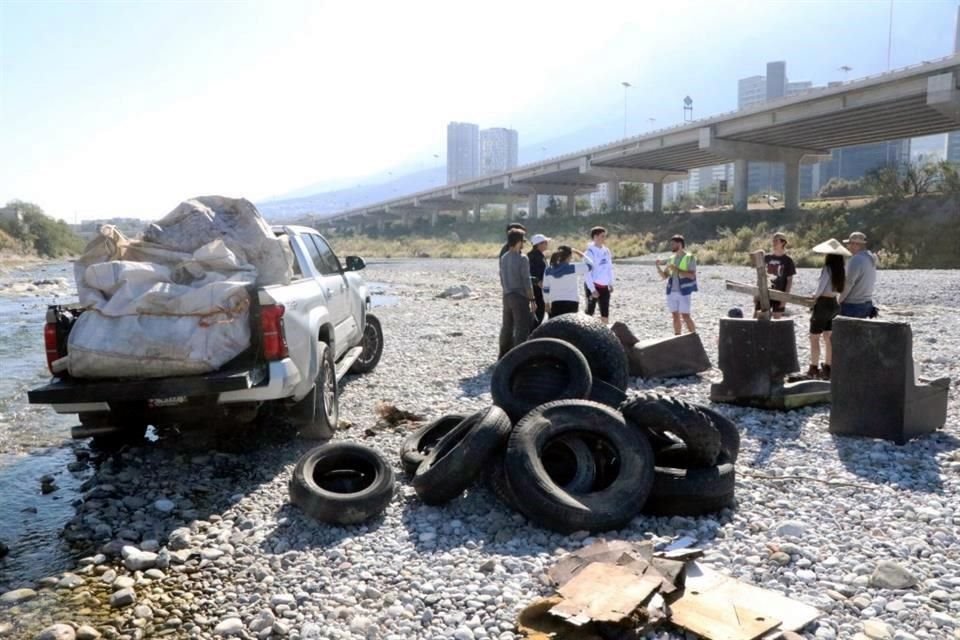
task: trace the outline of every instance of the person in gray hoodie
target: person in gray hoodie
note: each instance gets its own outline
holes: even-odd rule
[[[524,240],[524,231],[515,230],[509,232],[507,239],[508,251],[500,257],[500,274],[503,297],[503,308],[502,323],[499,339],[499,354],[498,359],[503,357],[508,351],[528,338],[531,328],[533,313],[537,308],[530,273],[529,260],[522,252]]]
[[[845,288],[839,297],[840,307],[839,315],[856,318],[865,318],[876,317],[877,313],[873,303],[873,296],[876,279],[877,263],[877,256],[866,249],[867,240],[865,234],[861,232],[852,232],[848,239],[843,241],[853,255],[846,266]]]

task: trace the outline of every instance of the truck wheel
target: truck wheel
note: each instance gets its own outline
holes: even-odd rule
[[[383,337],[382,328],[379,319],[368,313],[366,319],[366,325],[364,329],[363,338],[361,343],[363,350],[361,354],[351,366],[349,370],[351,373],[362,374],[372,371],[378,364],[382,354],[383,348]]]
[[[338,422],[338,402],[339,392],[336,377],[336,372],[332,351],[328,345],[321,342],[318,346],[320,357],[320,366],[313,389],[299,402],[292,418],[295,423],[300,427],[299,432],[302,437],[309,439],[330,439]]]
[[[72,439],[80,439],[91,437],[91,444],[96,448],[104,450],[116,449],[126,445],[136,444],[142,442],[146,433],[147,425],[145,421],[135,418],[125,419],[114,416],[110,413],[82,413],[78,415],[80,426],[72,429]]]

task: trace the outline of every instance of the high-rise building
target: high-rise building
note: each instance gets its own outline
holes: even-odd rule
[[[738,80],[738,109],[743,109],[758,104],[762,104],[766,99],[766,76],[753,76]]]
[[[480,175],[487,175],[503,172],[518,166],[518,131],[505,128],[491,128],[482,130],[479,134],[480,164]]]
[[[960,131],[955,131],[947,135],[946,154],[946,159],[950,162],[960,164]],[[960,8],[958,6],[955,31],[954,53],[960,53]]]
[[[790,96],[801,94],[813,88],[813,83],[810,81],[803,81],[799,82],[789,82],[787,83],[785,95],[789,97]]]
[[[479,173],[479,125],[469,123],[451,122],[447,128],[447,183],[452,184],[477,177]]]
[[[838,178],[846,180],[857,180],[862,178],[870,171],[884,166],[895,167],[901,167],[910,162],[910,139],[900,140],[839,148],[831,150],[831,159],[820,164],[819,186],[822,186],[832,178]]]
[[[767,101],[783,97],[785,96],[788,82],[786,74],[786,61],[776,61],[774,62],[768,62],[766,66],[766,99]]]

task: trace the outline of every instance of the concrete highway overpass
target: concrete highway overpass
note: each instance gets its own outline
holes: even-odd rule
[[[483,204],[506,203],[510,217],[514,204],[527,200],[529,217],[537,217],[537,195],[566,195],[571,214],[577,194],[595,192],[600,184],[608,183],[609,204],[614,205],[619,182],[652,183],[653,210],[662,210],[663,183],[685,179],[691,169],[734,162],[734,207],[745,211],[747,207],[748,162],[782,162],[785,168],[784,204],[788,208],[798,207],[800,163],[824,160],[834,148],[948,132],[960,129],[960,54],[937,60],[772,101],[759,105],[522,166],[511,170],[343,211],[320,222],[324,224],[368,225],[397,220],[408,222],[420,216],[435,220],[438,212],[478,210]]]

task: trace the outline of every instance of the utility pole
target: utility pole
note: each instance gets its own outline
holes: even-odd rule
[[[629,82],[623,81],[621,83],[624,88],[624,110],[623,133],[623,138],[626,139],[627,137],[627,129],[628,97],[628,89],[632,86]]]

